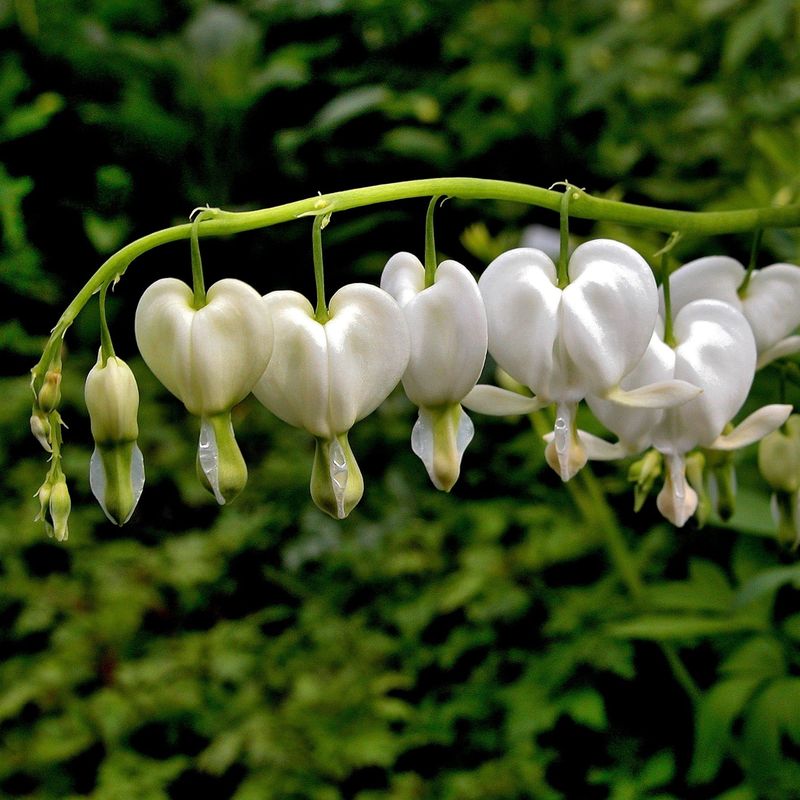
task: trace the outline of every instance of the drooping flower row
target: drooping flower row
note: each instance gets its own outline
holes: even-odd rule
[[[489,265],[477,283],[467,268],[452,260],[440,264],[429,286],[420,260],[408,253],[398,253],[387,262],[379,287],[356,283],[338,290],[322,320],[304,296],[288,290],[262,296],[239,280],[224,279],[210,288],[204,306],[195,308],[192,290],[178,279],[161,279],[144,292],[136,313],[136,338],[143,358],[162,383],[201,421],[197,473],[221,504],[242,490],[248,476],[230,422],[230,409],[250,393],[279,418],[310,433],[316,441],[310,492],[318,506],[336,518],[345,517],[363,496],[363,479],[347,439],[350,428],[380,405],[399,382],[419,411],[410,440],[435,486],[448,491],[458,478],[462,456],[475,431],[464,408],[481,413],[522,414],[555,404],[555,425],[546,447],[547,462],[567,481],[590,459],[623,458],[654,448],[666,459],[667,470],[657,507],[677,525],[683,525],[697,508],[697,495],[685,478],[686,453],[698,447],[727,450],[755,441],[784,424],[791,406],[766,406],[731,432],[725,429],[744,404],[757,366],[800,349],[800,337],[789,336],[800,321],[800,268],[781,263],[756,272],[740,297],[745,268],[726,256],[701,259],[676,270],[672,278],[675,342],[664,342],[664,307],[649,265],[634,249],[613,240],[593,240],[578,247],[569,259],[567,284],[560,287],[555,263],[541,251],[523,247],[503,254]],[[100,455],[93,462],[93,488],[108,516],[120,524],[131,515],[144,477],[135,441],[136,404],[118,365],[107,363],[87,384],[87,402]],[[513,379],[530,390],[532,397],[478,382],[488,352]],[[576,410],[582,399],[619,441],[610,443],[576,429]],[[127,464],[129,481],[120,477]]]

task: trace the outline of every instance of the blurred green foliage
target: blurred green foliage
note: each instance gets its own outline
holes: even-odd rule
[[[800,645],[799,568],[773,541],[766,491],[748,454],[739,462],[739,511],[730,523],[677,532],[658,519],[651,501],[635,516],[623,466],[561,486],[545,466],[539,437],[527,420],[476,420],[478,430],[453,495],[435,493],[408,445],[413,409],[397,394],[350,436],[368,485],[363,504],[341,525],[316,511],[307,494],[313,444],[248,400],[237,409],[237,428],[252,476],[237,504],[220,511],[194,480],[195,425],[134,355],[132,316],[138,294],[157,275],[189,276],[188,246],[153,252],[127,274],[109,308],[118,351],[135,369],[143,397],[140,421],[148,482],[140,507],[126,529],[111,527],[88,493],[90,438],[81,389],[98,343],[96,309],[88,308],[68,336],[64,384],[65,454],[74,507],[67,546],[55,546],[32,519],[44,467],[26,425],[31,399],[25,376],[58,312],[103,258],[130,239],[180,219],[194,206],[260,207],[331,190],[410,177],[463,174],[549,184],[566,176],[595,193],[695,210],[797,202],[800,191],[800,15],[794,0],[606,0],[570,3],[559,0],[243,0],[237,3],[140,0],[0,0],[0,277],[10,312],[0,324],[4,363],[0,389],[0,649],[0,795],[23,798],[190,798],[369,800],[559,798],[781,800],[800,795]],[[387,256],[399,249],[422,250],[423,202],[345,214],[326,231],[329,286],[376,277]],[[209,279],[232,273],[260,289],[311,287],[308,226],[300,223],[203,246]],[[439,213],[438,246],[478,270],[531,222],[555,224],[545,213],[507,205],[450,203]],[[654,234],[575,222],[575,234],[615,235],[651,255],[664,241]],[[682,241],[680,258],[723,251],[746,259],[746,237]],[[797,230],[766,234],[762,259],[800,259]],[[752,403],[776,400],[775,373],[759,376]]]

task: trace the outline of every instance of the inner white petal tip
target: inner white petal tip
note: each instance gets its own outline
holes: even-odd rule
[[[214,429],[208,419],[202,417],[198,446],[198,458],[200,466],[209,483],[215,498],[219,505],[224,505],[226,501],[220,490],[219,479],[219,454]]]
[[[337,515],[339,519],[344,519],[347,515],[345,508],[346,491],[349,474],[346,453],[337,439],[333,439],[329,449],[329,472],[332,487],[337,506]]]

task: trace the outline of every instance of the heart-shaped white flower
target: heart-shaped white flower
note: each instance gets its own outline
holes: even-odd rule
[[[232,499],[246,484],[247,471],[234,437],[230,419],[230,409],[246,397],[267,366],[272,349],[272,327],[269,317],[264,314],[261,298],[253,288],[239,280],[223,279],[209,288],[204,306],[195,308],[192,288],[177,279],[165,277],[145,290],[137,308],[135,322],[136,340],[145,362],[168,390],[181,400],[190,412],[201,417],[201,428],[197,471],[221,504]]]
[[[677,526],[681,527],[696,510],[698,501],[697,494],[685,481],[685,455],[696,447],[718,450],[737,449],[756,441],[782,424],[791,412],[791,405],[768,405],[753,413],[729,433],[723,434],[723,430],[745,402],[754,376],[756,361],[756,349],[752,331],[745,317],[731,305],[717,300],[698,300],[685,305],[674,319],[675,348],[670,348],[655,334],[643,361],[625,379],[633,390],[640,381],[680,379],[699,387],[702,393],[680,406],[661,410],[639,409],[620,409],[600,398],[588,397],[589,406],[601,422],[620,438],[618,456],[638,452],[651,445],[665,455],[668,469],[664,486],[657,498],[659,510]],[[595,447],[593,438],[581,432],[578,436],[592,452],[591,458],[616,457]]]
[[[147,365],[170,392],[180,399],[192,414],[207,417],[227,411],[246,397],[267,366],[272,349],[272,327],[269,317],[264,314],[260,295],[246,283],[235,279],[222,279],[207,290],[207,304],[198,309],[193,306],[193,290],[179,279],[165,278],[154,283],[144,292],[136,311],[135,330],[138,347]]]
[[[689,302],[700,299],[716,299],[727,303],[743,313],[752,329],[758,353],[758,369],[777,358],[800,351],[800,336],[789,336],[800,324],[800,267],[785,263],[777,263],[754,271],[748,284],[740,296],[739,290],[746,276],[746,271],[743,265],[733,258],[725,256],[709,256],[692,261],[675,270],[670,278],[672,312],[676,313]]]
[[[338,290],[330,300],[327,322],[316,321],[313,307],[303,295],[292,291],[275,291],[262,299],[263,312],[272,319],[274,334],[274,353],[267,368],[252,391],[264,406],[289,424],[305,429],[318,439],[315,471],[312,475],[312,495],[323,510],[339,518],[345,517],[360,499],[363,488],[360,472],[347,443],[347,433],[354,424],[377,408],[399,382],[407,366],[410,348],[408,331],[402,312],[392,297],[377,287],[365,284],[351,284]]]
[[[412,432],[412,448],[424,463],[432,481],[437,488],[449,491],[458,479],[462,454],[474,435],[473,423],[461,407],[461,402],[474,387],[481,373],[487,353],[487,325],[483,302],[475,279],[465,267],[456,261],[444,261],[437,268],[433,285],[425,288],[425,270],[419,259],[411,253],[400,252],[390,258],[382,273],[381,288],[393,296],[403,310],[410,336],[410,359],[402,380],[406,395],[420,410]]]
[[[501,367],[516,380],[530,388],[542,404],[557,403],[557,415],[553,443],[547,447],[548,460],[566,481],[586,463],[586,454],[578,438],[574,420],[578,402],[591,393],[630,406],[660,407],[683,402],[698,391],[686,383],[673,381],[628,392],[620,387],[622,379],[639,363],[650,341],[657,317],[658,295],[654,277],[645,260],[628,246],[611,240],[594,240],[577,247],[570,259],[568,270],[571,282],[562,290],[557,285],[557,270],[551,259],[541,251],[522,247],[505,253],[491,263],[479,281],[488,319],[489,351]]]

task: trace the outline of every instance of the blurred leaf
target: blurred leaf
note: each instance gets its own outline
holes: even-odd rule
[[[722,680],[703,695],[697,707],[695,729],[695,750],[688,778],[693,783],[706,783],[712,780],[718,772],[727,752],[730,740],[731,729],[736,719],[742,712],[746,704],[763,680],[759,675]]]
[[[337,128],[351,120],[364,114],[378,109],[390,99],[391,94],[388,88],[383,85],[364,86],[342,93],[327,103],[319,112],[313,121],[314,128],[321,133],[327,133]]]
[[[609,624],[605,629],[607,634],[614,637],[647,639],[668,641],[673,640],[690,639],[700,636],[710,636],[750,630],[759,630],[766,627],[761,620],[746,616],[723,618],[688,616],[665,616],[644,616],[623,622]]]
[[[129,236],[131,227],[129,220],[125,217],[105,218],[91,212],[84,212],[84,226],[87,236],[98,253],[102,255],[111,254],[121,247]]]
[[[781,587],[789,583],[796,588],[800,588],[800,564],[786,567],[776,567],[759,573],[748,580],[738,590],[735,597],[735,606],[743,607],[773,593]]]

